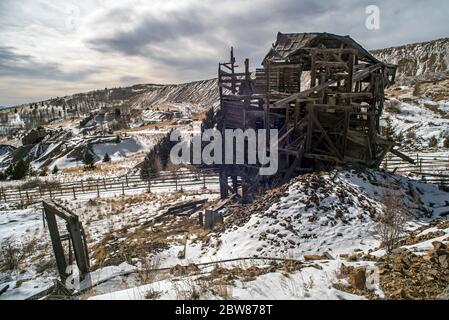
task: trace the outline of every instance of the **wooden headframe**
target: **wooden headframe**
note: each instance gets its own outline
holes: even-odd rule
[[[384,99],[384,88],[394,82],[396,67],[379,61],[350,37],[325,33],[283,34],[279,33],[276,43],[263,60],[262,68],[257,69],[253,77],[245,59],[245,71],[240,73],[236,71],[234,52],[232,49],[230,62],[219,64],[218,80],[219,84],[221,115],[218,128],[222,130],[256,128],[279,129],[279,173],[272,177],[259,177],[257,165],[221,165],[220,186],[222,198],[226,198],[230,192],[245,198],[251,197],[249,193],[270,184],[286,181],[298,173],[324,169],[331,167],[353,165],[374,168],[379,166],[386,153],[393,150],[394,142],[381,136],[379,121],[383,109]]]

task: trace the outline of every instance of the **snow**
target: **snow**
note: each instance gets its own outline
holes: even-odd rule
[[[441,208],[447,208],[448,194],[431,185],[376,171],[368,171],[371,179],[375,178],[377,185],[371,183],[366,173],[342,171],[336,172],[306,175],[290,182],[282,196],[276,200],[264,211],[253,213],[247,222],[241,225],[227,228],[224,232],[212,232],[207,244],[193,236],[187,239],[186,257],[181,263],[176,254],[184,247],[173,237],[168,241],[173,241],[168,248],[149,256],[160,261],[160,267],[172,267],[180,263],[184,265],[254,256],[302,259],[305,254],[319,254],[328,253],[337,259],[314,261],[320,268],[306,264],[301,270],[286,274],[280,270],[261,275],[253,279],[237,279],[233,285],[228,287],[229,296],[235,299],[361,299],[365,298],[335,289],[332,285],[342,281],[336,277],[340,266],[339,255],[360,250],[364,252],[375,249],[380,245],[375,230],[375,222],[369,213],[377,215],[382,208],[380,198],[387,190],[388,182],[398,186],[413,217],[409,229],[424,225],[437,216]],[[144,196],[139,202],[131,201],[116,213],[109,212],[118,198],[111,193],[108,198],[97,199],[93,202],[83,199],[64,201],[65,205],[78,214],[89,232],[88,241],[90,247],[101,240],[110,232],[130,225],[128,232],[132,232],[134,227],[147,222],[161,213],[167,193],[162,192]],[[85,288],[91,284],[99,284],[93,291],[92,299],[144,299],[149,290],[160,292],[158,299],[178,299],[181,291],[202,283],[195,274],[179,278],[166,276],[151,283],[142,285],[133,275],[123,275],[137,270],[139,260],[133,260],[132,264],[128,263],[100,268],[91,273],[88,279],[83,282],[81,288]],[[36,209],[13,210],[5,206],[0,216],[0,240],[12,236],[25,242],[32,238],[48,240],[48,236],[42,227],[41,212]],[[52,279],[57,277],[56,270],[38,273],[32,266],[24,275],[12,272],[0,274],[3,284],[10,284],[11,288],[0,299],[23,299],[44,289],[52,284]],[[217,199],[218,194],[201,191],[192,191],[179,196],[176,200],[180,202],[195,198]],[[434,240],[443,240],[449,233],[449,227],[443,236],[407,247],[419,252],[429,249]],[[409,187],[422,191],[421,206],[415,206],[406,193]],[[319,198],[319,206],[306,206],[312,194]],[[223,299],[215,293],[206,291],[202,299]],[[342,221],[335,217],[336,210],[345,208]],[[223,267],[242,266],[237,262],[219,263]],[[246,266],[254,265],[263,266],[264,262],[250,261]],[[28,280],[16,289],[16,282],[22,279]],[[207,267],[202,270],[203,275],[211,272],[212,267]],[[361,261],[353,265],[370,265],[370,261]],[[311,187],[312,181],[320,181],[317,189]],[[384,250],[375,250],[372,255],[382,255]],[[431,228],[421,233],[425,234],[436,230]],[[345,193],[344,197],[338,196],[341,191]],[[258,238],[265,233],[267,238]]]
[[[93,149],[94,153],[102,160],[107,152],[113,161],[123,159],[133,153],[139,152],[143,149],[141,144],[137,141],[133,139],[122,140],[120,143],[112,143],[94,144]]]
[[[338,267],[339,262],[335,261],[331,261],[319,265],[324,269],[322,271],[312,267],[307,267],[297,272],[286,275],[279,272],[274,272],[265,274],[258,277],[254,280],[248,281],[236,280],[234,285],[227,288],[230,299],[243,300],[294,300],[299,299],[322,300],[359,300],[364,298],[338,290],[332,287],[333,283],[337,282],[335,271]],[[103,294],[91,297],[90,300],[140,300],[145,299],[148,292],[157,292],[161,295],[157,299],[166,300],[185,299],[182,293],[184,291],[188,292],[195,285],[196,276],[190,276],[184,278],[172,280],[162,280],[150,284],[119,291]],[[205,292],[200,299],[224,299],[222,297],[215,295],[210,292]]]
[[[18,238],[27,237],[31,234],[37,231],[41,230],[43,223],[42,214],[38,212],[34,209],[25,209],[23,210],[16,210],[0,211],[0,242],[6,239],[11,237]]]

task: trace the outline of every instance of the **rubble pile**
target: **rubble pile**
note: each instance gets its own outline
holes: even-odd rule
[[[404,248],[397,249],[392,254],[381,257],[376,265],[380,268],[380,285],[385,294],[385,298],[390,299],[435,299],[449,284],[449,251],[447,247],[443,242],[432,242],[433,248],[428,254],[423,256],[417,255]]]

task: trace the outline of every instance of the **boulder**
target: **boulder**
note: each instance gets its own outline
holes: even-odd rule
[[[449,300],[449,286],[445,288],[442,293],[437,296],[436,299],[439,300]]]
[[[365,268],[358,268],[354,270],[354,272],[349,275],[348,280],[348,281],[351,285],[353,287],[360,290],[364,290],[366,287],[366,272]]]

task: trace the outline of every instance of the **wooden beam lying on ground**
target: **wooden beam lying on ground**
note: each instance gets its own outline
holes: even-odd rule
[[[207,199],[200,199],[202,200],[197,200],[173,206],[168,208],[166,212],[166,214],[181,214],[187,211],[195,210],[197,209],[205,203],[207,202]]]
[[[413,159],[410,157],[402,153],[397,150],[393,149],[391,149],[390,152],[397,156],[405,161],[406,161],[412,164],[416,164],[415,163],[414,159]]]

